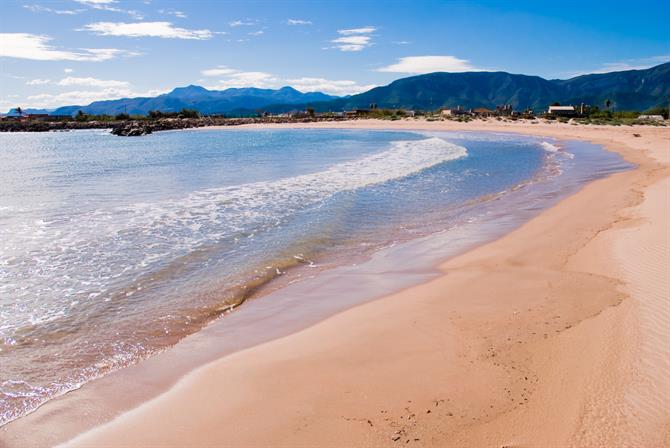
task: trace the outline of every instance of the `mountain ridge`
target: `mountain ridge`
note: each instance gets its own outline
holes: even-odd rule
[[[293,104],[307,102],[327,101],[339,98],[319,92],[301,92],[289,86],[278,89],[262,89],[253,87],[241,88],[231,88],[223,90],[209,90],[202,86],[191,85],[183,87],[178,87],[167,93],[152,97],[142,97],[97,101],[85,106],[77,105],[60,107],[52,111],[51,115],[73,115],[80,110],[89,114],[108,114],[112,115],[122,113],[147,115],[149,111],[158,110],[165,112],[177,112],[185,108],[195,109],[204,114],[226,113],[239,108],[255,109],[275,104]]]
[[[259,111],[278,113],[311,107],[318,111],[339,111],[367,107],[374,103],[380,108],[394,108],[428,110],[460,106],[467,109],[480,107],[493,108],[501,104],[511,104],[516,110],[529,109],[540,111],[552,103],[573,104],[585,103],[602,107],[608,99],[613,110],[644,110],[658,106],[666,106],[670,97],[670,62],[646,69],[582,75],[564,80],[556,79],[548,80],[538,76],[502,72],[464,72],[460,73],[436,72],[398,79],[384,86],[379,86],[358,94],[342,97],[338,97],[318,92],[301,92],[289,86],[276,89],[264,89],[252,87],[211,90],[195,85],[174,88],[171,92],[153,97],[124,98],[115,100],[96,101],[88,105],[63,106],[49,112],[54,115],[71,115],[81,111],[91,114],[147,114],[152,110],[175,112],[185,108],[195,109],[204,114],[230,113],[241,114],[253,114]]]

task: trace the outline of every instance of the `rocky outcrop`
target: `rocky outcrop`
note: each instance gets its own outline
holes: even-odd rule
[[[140,136],[150,134],[157,131],[176,130],[212,126],[233,126],[256,123],[295,123],[325,121],[343,121],[345,117],[285,117],[272,116],[268,117],[230,118],[219,117],[140,119],[130,120],[82,121],[71,120],[67,121],[40,121],[36,120],[16,121],[0,120],[0,132],[36,132],[59,131],[86,129],[111,129],[112,134],[120,136]]]
[[[118,136],[143,136],[153,133],[151,125],[134,122],[129,122],[118,125],[111,129],[111,133]]]

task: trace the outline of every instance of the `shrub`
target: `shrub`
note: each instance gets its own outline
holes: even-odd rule
[[[179,118],[199,118],[200,114],[197,110],[184,108],[178,114]]]

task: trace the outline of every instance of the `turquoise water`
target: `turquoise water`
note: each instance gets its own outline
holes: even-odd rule
[[[0,134],[0,184],[0,425],[29,411],[40,404],[95,377],[134,362],[171,345],[248,298],[331,266],[362,260],[380,248],[436,232],[444,232],[477,220],[495,219],[495,210],[520,204],[538,211],[587,181],[627,167],[618,157],[590,144],[575,142],[561,144],[545,139],[504,134],[476,133],[435,133],[334,130],[218,130],[163,132],[140,138],[120,138],[98,130],[61,133]]]

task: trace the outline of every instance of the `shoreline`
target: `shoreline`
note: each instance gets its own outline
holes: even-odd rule
[[[77,443],[157,444],[167,440],[181,444],[203,444],[224,441],[233,445],[285,443],[292,444],[335,444],[340,436],[353,445],[375,445],[407,440],[424,445],[461,440],[464,445],[510,442],[508,431],[532,436],[545,442],[570,441],[566,423],[585,422],[598,412],[582,412],[590,386],[578,377],[582,371],[601,372],[595,362],[605,349],[614,348],[596,329],[607,329],[625,342],[634,328],[635,294],[625,289],[626,275],[617,271],[623,263],[608,260],[613,242],[601,242],[613,231],[630,228],[632,218],[621,218],[619,214],[643,199],[632,191],[632,185],[654,185],[660,179],[667,180],[668,131],[652,127],[621,128],[559,125],[521,125],[510,123],[460,123],[418,122],[356,122],[350,123],[309,123],[305,125],[243,126],[269,128],[362,128],[416,130],[501,131],[593,141],[587,134],[598,134],[595,142],[620,153],[639,168],[597,180],[497,241],[479,246],[442,264],[438,278],[336,314],[304,330],[236,353],[190,372],[164,394],[100,428],[84,434]],[[559,434],[536,434],[522,421],[552,412],[537,397],[553,402],[562,400],[574,410]],[[633,131],[655,134],[653,145],[666,144],[663,165],[620,145],[623,133],[634,144]],[[206,408],[219,422],[228,417],[247,429],[220,439],[199,438],[205,428],[223,437],[225,431],[207,427],[214,418],[202,414]],[[572,365],[564,377],[584,394],[558,398],[551,386],[560,379],[551,371],[560,365]],[[474,297],[476,305],[443,299],[444,291],[453,291],[450,295]],[[532,254],[527,239],[531,234],[546,247],[541,255]],[[613,353],[602,364],[628,366],[619,353]],[[498,295],[516,307],[515,311],[490,302],[491,295]],[[557,315],[560,323],[551,321],[552,332],[539,334],[547,318]],[[434,315],[408,305],[408,297],[433,311]],[[262,406],[253,406],[258,389],[265,391]],[[270,411],[289,404],[287,415],[274,416]],[[168,415],[176,405],[183,409],[181,419]],[[519,281],[533,291],[533,295],[515,290]],[[581,209],[587,217],[576,217],[563,209]],[[577,349],[590,349],[589,357],[572,356]],[[537,300],[550,289],[557,300]],[[458,383],[471,394],[465,395],[449,386]],[[607,388],[631,372],[627,372],[601,386]],[[223,383],[231,383],[231,377],[239,390],[229,391]],[[157,430],[164,421],[174,423],[175,427]],[[590,300],[586,304],[575,301],[574,293]],[[425,375],[427,366],[442,375]],[[319,378],[326,378],[330,387],[324,390]],[[541,283],[538,278],[557,284],[558,288]],[[486,282],[493,282],[498,288],[487,290]],[[272,423],[260,431],[257,422]],[[523,382],[513,375],[526,371]],[[599,208],[607,216],[594,216]],[[559,217],[561,229],[554,228]]]

